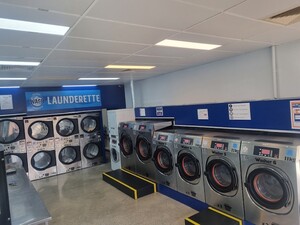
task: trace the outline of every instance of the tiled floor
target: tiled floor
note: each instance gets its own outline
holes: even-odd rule
[[[46,205],[52,217],[51,225],[184,225],[184,218],[197,213],[193,209],[163,195],[159,193],[152,194],[141,198],[137,200],[134,200],[113,187],[102,180],[102,172],[110,171],[110,164],[103,165],[67,174],[32,182],[40,194]]]

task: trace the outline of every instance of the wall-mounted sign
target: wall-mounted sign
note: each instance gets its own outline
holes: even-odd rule
[[[163,107],[156,107],[156,116],[163,116]]]
[[[55,91],[33,92],[25,92],[26,98],[27,112],[34,111],[41,111],[56,110],[76,108],[82,108],[101,107],[101,99],[100,90],[75,90],[71,91]]]
[[[251,120],[250,103],[237,103],[233,104],[228,104],[228,108],[229,120]]]
[[[0,110],[8,110],[13,109],[13,100],[12,95],[0,95]]]
[[[300,100],[296,101],[290,101],[290,105],[291,119],[291,125],[292,129],[300,129]]]

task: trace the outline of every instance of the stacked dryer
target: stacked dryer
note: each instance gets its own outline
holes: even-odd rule
[[[57,170],[58,174],[70,172],[76,170],[81,169],[81,158],[79,138],[78,119],[78,115],[64,115],[62,116],[57,116],[53,117],[53,122],[55,142],[56,154]]]
[[[109,136],[110,142],[110,149],[111,169],[114,170],[121,169],[121,159],[119,141],[119,137],[118,126],[120,122],[132,121],[135,118],[133,109],[122,109],[118,110],[113,110],[107,111],[108,121]]]
[[[34,180],[50,176],[56,175],[57,173],[55,150],[54,144],[53,121],[52,117],[41,117],[37,118],[24,118],[24,123],[26,143],[29,174],[30,180]]]
[[[1,118],[0,121],[0,144],[3,144],[5,152],[5,158],[6,164],[12,164],[16,167],[23,167],[26,172],[28,172],[28,165],[26,148],[25,139],[23,119],[23,117],[15,117],[11,118]]]
[[[101,164],[101,132],[100,134],[101,125],[100,121],[101,113],[99,112],[89,112],[91,113],[80,114],[78,120],[79,124],[80,144],[81,152],[82,168],[86,168]]]

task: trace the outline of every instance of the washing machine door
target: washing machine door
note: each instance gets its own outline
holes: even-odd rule
[[[153,160],[156,167],[159,172],[165,175],[169,175],[173,170],[173,157],[169,149],[165,146],[157,146],[153,156]]]
[[[0,121],[0,143],[5,144],[11,143],[13,142],[19,137],[20,133],[20,129],[18,124],[13,121],[9,120],[4,120]]]
[[[75,129],[75,125],[72,120],[66,118],[61,120],[57,123],[56,128],[57,133],[61,135],[62,136],[69,136],[73,133]]]
[[[131,137],[127,133],[123,133],[122,135],[121,133],[120,142],[119,140],[120,149],[122,153],[125,157],[130,157],[133,153],[133,145]]]
[[[31,164],[33,168],[39,171],[42,171],[46,169],[50,166],[52,162],[52,158],[49,152],[45,151],[41,151],[36,153],[35,153],[31,159]]]
[[[119,158],[118,152],[117,152],[116,148],[112,147],[111,150],[111,157],[113,162],[115,163],[119,162],[120,159]]]
[[[100,154],[100,149],[98,145],[94,143],[89,143],[84,147],[83,151],[83,154],[86,158],[91,160],[97,158]]]
[[[276,210],[276,213],[280,214],[280,213],[284,214],[289,212],[287,211],[292,208],[293,196],[292,186],[290,182],[286,178],[284,175],[272,168],[264,167],[266,168],[258,168],[253,170],[247,175],[247,179],[245,185],[249,194],[252,199],[258,206],[262,207],[267,210],[270,211]]]
[[[185,181],[192,184],[198,184],[200,180],[201,174],[201,166],[199,161],[191,152],[183,150],[182,150],[178,153],[176,166],[178,167],[178,171],[181,178]]]
[[[81,122],[81,127],[84,132],[89,133],[95,132],[97,128],[97,122],[96,118],[95,118],[91,116],[88,116],[84,118]]]
[[[72,147],[68,146],[66,147],[65,147],[61,150],[59,154],[59,158],[60,162],[66,165],[68,165],[74,163],[77,157],[77,153],[75,149]]]
[[[220,194],[231,196],[235,194],[237,192],[238,186],[238,178],[235,167],[227,160],[223,158],[219,158],[215,159],[211,159],[213,160],[208,159],[206,166],[206,170],[205,173],[204,173],[211,188]]]
[[[35,140],[42,140],[46,138],[48,136],[49,132],[49,128],[47,124],[41,121],[36,121],[29,126],[28,131],[29,136]]]
[[[148,163],[152,158],[152,149],[151,144],[146,138],[142,136],[138,136],[136,142],[136,153],[138,157],[139,160],[144,163]]]

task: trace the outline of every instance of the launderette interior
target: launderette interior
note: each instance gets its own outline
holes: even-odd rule
[[[0,0],[0,225],[185,225],[300,225],[300,63],[300,0],[294,0],[159,0],[21,0]]]

